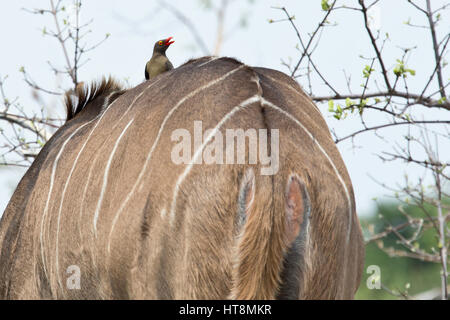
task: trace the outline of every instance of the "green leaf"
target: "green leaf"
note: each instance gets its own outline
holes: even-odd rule
[[[351,99],[347,97],[345,101],[346,105],[346,107],[349,107],[354,104],[352,100]]]
[[[408,72],[413,76],[415,76],[416,73],[415,70],[411,69],[407,69],[404,71]]]
[[[327,109],[331,112],[334,111],[334,102],[333,100],[329,100],[328,103],[329,108]]]
[[[360,104],[361,107],[363,107],[367,105],[368,99],[367,98],[365,99],[361,99]]]
[[[328,0],[322,0],[321,2],[321,6],[323,11],[328,11],[331,7],[329,3],[328,4]]]
[[[363,70],[363,74],[364,78],[368,78],[373,71],[376,71],[373,69],[368,65],[367,64]]]
[[[398,59],[396,59],[397,63],[393,70],[394,74],[398,77],[402,77],[406,78],[408,73],[413,76],[415,76],[416,73],[415,70],[407,68],[406,67],[404,63],[405,62]]]
[[[446,102],[447,98],[445,97],[443,97],[438,100],[438,104],[442,105],[443,104]]]
[[[368,100],[367,98],[365,99],[361,99],[360,104],[359,102],[358,108],[360,115],[362,115],[364,110],[364,108],[367,104]]]

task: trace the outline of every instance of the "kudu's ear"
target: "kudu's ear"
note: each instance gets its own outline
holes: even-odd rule
[[[288,243],[291,244],[297,237],[300,233],[303,223],[309,219],[310,209],[310,201],[308,193],[304,184],[297,175],[291,175],[288,180],[285,197],[286,225],[287,225],[286,232]]]

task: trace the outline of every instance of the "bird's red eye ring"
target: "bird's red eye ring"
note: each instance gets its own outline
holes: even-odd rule
[[[163,43],[163,41],[159,41],[159,45],[162,45]]]

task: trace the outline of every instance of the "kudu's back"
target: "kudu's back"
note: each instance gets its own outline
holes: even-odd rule
[[[352,185],[341,157],[331,138],[326,124],[317,108],[292,79],[275,70],[247,67],[232,58],[206,58],[196,59],[121,94],[111,90],[91,101],[56,133],[42,150],[18,186],[2,218],[0,229],[0,298],[66,298],[235,299],[327,299],[352,298],[359,284],[363,263],[363,241],[356,213]]]

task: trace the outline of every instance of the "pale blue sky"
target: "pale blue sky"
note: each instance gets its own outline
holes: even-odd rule
[[[98,0],[83,2],[82,19],[87,20],[93,17],[91,40],[101,39],[108,32],[112,36],[89,56],[91,60],[80,71],[80,78],[84,81],[89,81],[108,74],[127,80],[133,86],[143,81],[143,66],[151,55],[154,41],[167,36],[174,36],[176,43],[166,52],[175,67],[190,58],[203,55],[188,29],[166,10],[155,10],[157,1],[122,1]],[[286,23],[269,24],[266,20],[284,18],[283,13],[270,6],[285,6],[296,18],[296,22],[305,37],[306,33],[314,29],[322,14],[319,0],[290,1],[270,0],[256,1],[251,5],[242,0],[234,2],[227,13],[227,38],[220,55],[233,56],[250,65],[267,67],[287,72],[286,68],[281,65],[280,59],[297,58],[297,40],[291,27]],[[54,77],[47,64],[47,59],[62,64],[61,49],[54,39],[42,36],[41,27],[53,28],[50,17],[26,13],[20,8],[48,7],[48,1],[17,0],[0,2],[0,38],[1,44],[0,75],[9,75],[5,90],[10,97],[18,96],[22,105],[33,105],[30,88],[24,83],[18,70],[22,65],[41,85],[51,88],[68,85]],[[329,19],[338,23],[338,27],[328,28],[322,37],[320,45],[314,54],[314,61],[330,81],[343,92],[347,92],[343,69],[352,76],[353,88],[356,93],[362,80],[362,68],[367,63],[359,58],[360,53],[372,57],[367,36],[361,27],[362,17],[355,12],[340,10]],[[405,172],[411,169],[402,164],[383,164],[375,154],[381,150],[385,150],[389,145],[369,133],[360,136],[355,142],[362,148],[353,149],[350,143],[342,143],[338,145],[352,179],[355,191],[358,213],[366,213],[374,209],[372,198],[388,193],[368,177],[370,175],[389,185],[400,183]],[[380,6],[382,32],[388,31],[392,40],[386,47],[386,58],[390,68],[401,54],[399,47],[419,46],[409,60],[417,74],[410,84],[411,89],[420,87],[428,78],[433,61],[427,29],[412,29],[402,23],[410,18],[419,24],[425,24],[425,19],[403,0],[388,1],[383,0]],[[169,1],[192,19],[211,51],[214,46],[216,27],[214,16],[198,6],[201,1]],[[20,170],[1,169],[0,174],[0,214],[4,210],[13,189],[24,172]],[[323,104],[320,108],[330,126],[340,133],[351,132],[359,123],[357,118],[336,122],[327,111],[328,107]],[[47,104],[57,114],[64,115],[61,98],[46,98]],[[314,85],[317,94],[329,94],[327,88],[318,80],[314,78]],[[248,25],[245,29],[233,28],[244,13],[248,18]],[[401,129],[386,130],[384,135],[387,139],[403,134]],[[422,171],[408,171],[411,176],[421,175]],[[446,0],[433,0],[433,5],[443,4]],[[443,25],[448,22],[447,11],[444,15]],[[355,0],[341,1],[354,6]],[[299,79],[300,84],[306,85],[306,79]],[[376,115],[374,121],[381,119],[382,115]],[[445,76],[449,77],[447,68]]]

